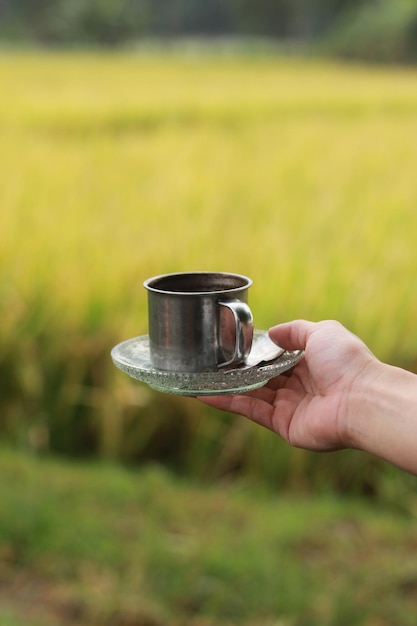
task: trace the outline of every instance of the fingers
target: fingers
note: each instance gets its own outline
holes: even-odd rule
[[[256,391],[242,395],[229,394],[216,396],[203,396],[197,398],[203,403],[221,410],[223,410],[242,415],[267,428],[272,429],[272,419],[274,408],[271,402],[275,394],[271,394],[271,390],[266,393],[260,389]]]
[[[288,350],[296,350],[300,349],[305,350],[309,336],[317,326],[316,323],[304,320],[296,320],[294,321],[278,325],[269,329],[269,337],[278,345]]]

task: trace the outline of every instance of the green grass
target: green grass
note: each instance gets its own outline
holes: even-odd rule
[[[12,626],[33,626],[55,624],[165,624],[202,625],[299,626],[414,625],[417,606],[417,572],[415,560],[415,512],[400,513],[383,506],[376,507],[365,500],[283,496],[255,490],[241,483],[227,483],[211,487],[175,478],[160,467],[131,472],[106,464],[80,464],[30,457],[2,450],[0,457],[0,499],[2,503],[0,521],[0,623]]]
[[[177,54],[4,52],[0,56],[1,224],[0,235],[0,384],[3,436],[21,446],[77,454],[95,454],[137,462],[151,457],[169,460],[191,473],[223,475],[242,467],[291,484],[308,482],[320,464],[322,481],[347,482],[357,479],[356,455],[323,460],[291,452],[255,429],[191,404],[159,397],[120,373],[112,365],[108,353],[116,342],[147,331],[147,307],[143,279],[167,271],[215,269],[245,273],[255,281],[249,297],[258,329],[293,318],[337,318],[362,337],[380,358],[415,369],[417,351],[415,269],[417,265],[417,189],[414,178],[417,167],[417,86],[415,69],[374,68],[298,59],[192,56]]]

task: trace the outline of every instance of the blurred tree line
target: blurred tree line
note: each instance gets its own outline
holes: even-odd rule
[[[321,45],[325,51],[347,57],[387,61],[417,61],[417,0],[305,0],[185,0],[0,0],[0,39],[55,45],[95,44],[113,46],[147,37],[214,36],[247,36],[268,37],[282,41]]]

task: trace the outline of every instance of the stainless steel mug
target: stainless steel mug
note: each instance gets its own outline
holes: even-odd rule
[[[195,372],[216,371],[218,368],[243,362],[251,349],[253,334],[253,316],[247,303],[248,290],[252,283],[251,279],[237,274],[212,272],[192,272],[160,275],[146,280],[143,285],[148,291],[149,337],[151,363],[156,369],[174,372]]]

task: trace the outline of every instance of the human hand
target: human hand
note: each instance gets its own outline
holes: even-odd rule
[[[378,374],[378,361],[362,341],[336,321],[312,322],[300,320],[272,327],[269,333],[272,340],[287,350],[304,349],[304,357],[288,375],[284,374],[270,381],[263,387],[245,394],[212,396],[198,398],[203,402],[214,407],[243,415],[276,432],[292,445],[318,451],[333,450],[352,445],[349,435],[349,420],[360,389],[366,389],[365,378],[374,379]]]

